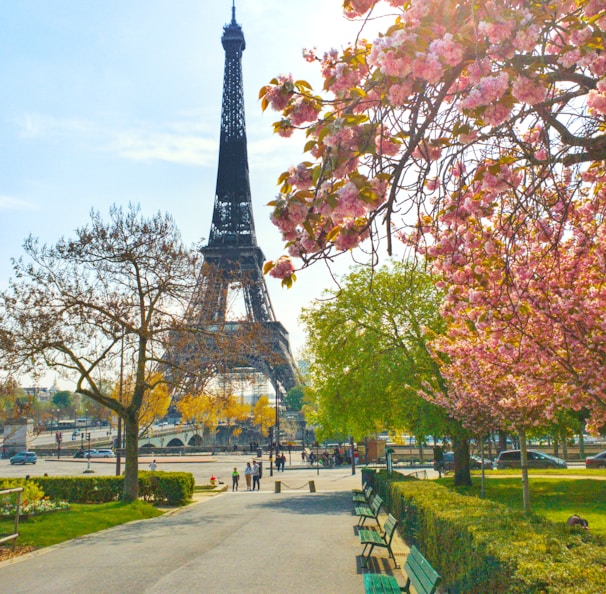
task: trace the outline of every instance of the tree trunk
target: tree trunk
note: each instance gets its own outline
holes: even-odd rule
[[[454,464],[454,486],[472,486],[469,459],[470,458],[469,439],[460,435],[455,435],[453,438]]]
[[[124,419],[125,425],[125,466],[124,483],[122,501],[129,502],[137,500],[138,496],[138,434],[139,428],[138,419],[129,415]]]
[[[528,461],[526,437],[525,430],[521,429],[519,433],[520,440],[521,462],[522,479],[523,497],[523,509],[525,513],[530,513],[530,498],[528,472]]]

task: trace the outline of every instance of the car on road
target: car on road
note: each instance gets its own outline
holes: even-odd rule
[[[445,452],[443,455],[443,470],[448,471],[454,471],[454,452]],[[470,461],[469,466],[471,470],[481,469],[482,465],[481,457],[474,455],[470,455]],[[484,461],[484,465],[485,469],[493,469],[493,464],[492,460],[485,458]],[[434,460],[434,469],[437,469],[436,463]]]
[[[527,450],[528,462],[528,468],[532,469],[567,468],[567,464],[565,460],[546,453],[534,450]],[[497,469],[521,468],[521,450],[507,450],[500,453],[497,458],[495,463]]]
[[[90,458],[111,458],[115,457],[115,454],[113,450],[109,449],[99,449],[95,450],[91,450]]]
[[[97,450],[84,451],[86,450],[79,449],[73,456],[73,458],[85,458],[92,457],[88,455]]]
[[[595,468],[606,468],[606,450],[590,457],[587,457],[585,461],[586,469]]]
[[[27,451],[25,452],[20,452],[11,457],[9,461],[11,465],[16,464],[22,464],[24,465],[29,463],[36,464],[37,460],[37,456],[35,452]]]

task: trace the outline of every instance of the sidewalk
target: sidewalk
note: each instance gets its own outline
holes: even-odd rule
[[[127,524],[58,545],[15,561],[0,564],[0,579],[2,590],[16,594],[64,594],[68,592],[92,591],[96,594],[167,594],[186,591],[202,591],[214,594],[242,592],[265,594],[271,592],[327,594],[364,592],[361,552],[350,489],[361,487],[361,474],[352,476],[350,470],[328,470],[302,469],[263,478],[260,492],[231,492],[231,488],[215,496],[196,495],[196,503],[170,512],[158,518]],[[379,549],[368,564],[368,570],[392,573],[402,585],[405,581],[401,570],[394,568],[385,551]],[[395,536],[394,551],[399,564],[403,565],[406,548]],[[283,488],[280,493],[275,493],[275,480],[280,480]],[[315,481],[316,493],[309,492],[309,480]]]

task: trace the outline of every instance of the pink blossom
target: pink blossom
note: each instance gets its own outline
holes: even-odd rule
[[[292,76],[280,76],[278,79],[278,84],[270,86],[267,91],[265,96],[273,110],[278,111],[284,110],[288,104],[293,94],[293,81]]]
[[[602,11],[606,10],[606,0],[589,0],[585,6],[585,15],[588,17],[592,17],[597,15]]]
[[[539,81],[522,76],[518,76],[514,81],[512,88],[512,93],[519,101],[524,102],[530,105],[534,105],[543,101],[546,95],[546,88]]]
[[[534,155],[536,159],[543,161],[547,159],[548,155],[548,153],[546,149],[540,149],[536,151]]]
[[[412,73],[415,77],[426,81],[431,84],[435,84],[439,82],[444,72],[444,68],[434,56],[430,55],[426,55],[419,53],[412,62]]]
[[[433,145],[427,142],[422,142],[424,143],[419,144],[413,152],[413,156],[417,158],[421,158],[427,161],[434,161],[438,160],[441,156],[442,151],[441,147],[437,145]]]
[[[460,161],[458,161],[453,165],[452,169],[452,173],[455,178],[460,178],[462,174],[466,171],[466,168],[464,162]]]
[[[398,154],[402,146],[400,143],[391,138],[385,134],[379,132],[375,138],[375,145],[378,153],[387,156],[394,156]]]
[[[531,25],[517,32],[513,40],[513,46],[517,51],[529,52],[533,51],[538,41],[541,30],[537,25]]]
[[[406,80],[400,83],[390,85],[387,95],[389,100],[392,105],[397,106],[401,106],[405,104],[409,98],[412,91],[412,83]]]
[[[459,64],[462,60],[464,52],[464,49],[462,45],[454,41],[451,33],[446,33],[442,39],[437,39],[431,42],[429,46],[429,51],[438,56],[447,64],[453,66]]]
[[[337,191],[338,202],[332,212],[332,217],[336,224],[340,224],[349,219],[354,219],[359,217],[365,215],[367,211],[367,207],[365,203],[360,197],[360,192],[353,182],[349,182]]]
[[[588,94],[587,100],[587,104],[590,109],[600,114],[606,114],[606,95],[599,92],[595,90],[591,90]]]
[[[311,173],[307,167],[303,164],[299,164],[296,168],[292,166],[289,170],[288,182],[292,187],[306,188],[310,185],[312,181],[312,177]]]
[[[501,124],[506,121],[509,117],[511,113],[511,109],[500,103],[496,103],[498,104],[488,106],[483,112],[482,116],[486,124],[492,126],[497,126]]]
[[[313,49],[308,49],[306,48],[302,50],[303,57],[305,61],[310,63],[314,62],[320,58],[317,57],[316,50],[315,46]]]
[[[299,126],[306,122],[309,122],[315,120],[320,110],[319,104],[304,97],[298,97],[293,103],[293,109],[290,118],[293,126]]]
[[[462,109],[473,109],[480,106],[489,105],[499,100],[507,90],[509,85],[509,77],[507,73],[503,72],[496,76],[489,76],[481,78],[479,82],[472,90],[466,98],[461,101],[460,105]]]
[[[576,48],[561,54],[558,58],[558,62],[563,66],[567,68],[573,67],[576,63],[580,61],[582,55],[580,49]]]
[[[432,192],[440,188],[440,180],[439,178],[435,178],[433,179],[429,179],[425,181],[425,186],[428,191]]]
[[[499,23],[483,21],[479,22],[478,31],[479,33],[486,36],[492,44],[497,44],[507,40],[511,37],[515,26],[513,22],[505,20]]]
[[[290,278],[294,274],[295,270],[294,266],[290,258],[286,256],[282,256],[274,263],[274,267],[269,271],[270,276],[280,279],[285,279]]]
[[[361,16],[370,10],[379,0],[349,0],[345,4],[345,14],[350,18]]]

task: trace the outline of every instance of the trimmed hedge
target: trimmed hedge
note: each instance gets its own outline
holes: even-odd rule
[[[51,500],[60,500],[75,503],[102,503],[119,500],[123,491],[124,476],[91,476],[71,477],[31,477],[31,481],[37,483]],[[140,471],[139,476],[139,494],[144,500],[156,503],[165,503],[169,505],[182,505],[192,498],[195,483],[195,479],[191,473],[179,472],[152,472]]]
[[[592,534],[560,526],[534,515],[528,515],[491,501],[460,495],[430,481],[422,481],[382,472],[374,477],[377,490],[385,500],[385,506],[399,521],[406,541],[417,546],[443,578],[445,589],[452,594],[570,594],[595,594],[606,591],[606,547]]]

